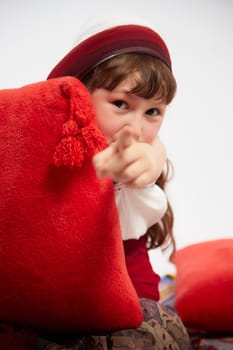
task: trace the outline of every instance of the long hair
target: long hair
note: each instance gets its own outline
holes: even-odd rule
[[[154,57],[149,55],[129,53],[116,56],[105,61],[98,66],[81,80],[86,85],[90,92],[92,92],[97,88],[104,88],[111,91],[115,88],[131,74],[137,72],[138,74],[137,82],[130,92],[144,98],[149,99],[156,95],[157,97],[162,99],[167,105],[171,102],[176,92],[176,81],[172,73],[162,61]],[[146,233],[147,239],[147,250],[161,246],[168,247],[172,246],[172,253],[175,249],[175,241],[173,233],[173,223],[174,219],[173,212],[169,200],[167,210],[163,217],[160,221],[149,228]],[[165,169],[161,174],[156,182],[157,185],[164,190],[173,170],[172,166],[169,160],[167,160]]]

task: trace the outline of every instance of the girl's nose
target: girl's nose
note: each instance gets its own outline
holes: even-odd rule
[[[142,120],[141,116],[136,114],[132,114],[132,117],[130,121],[130,125],[132,129],[133,135],[138,141],[141,137],[142,133]]]

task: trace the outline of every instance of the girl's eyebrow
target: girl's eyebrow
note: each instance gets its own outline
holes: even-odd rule
[[[117,89],[113,91],[112,92],[117,95],[126,95],[133,98],[133,96],[136,94],[132,92],[133,88],[134,87],[126,88],[123,87],[119,90],[117,90]],[[166,105],[166,101],[165,99],[161,97],[156,97],[155,95],[155,97],[151,99],[151,103],[153,103],[157,106],[158,105]]]
[[[166,102],[165,98],[161,97],[156,97],[156,95],[153,99],[153,102],[157,104],[166,104]]]
[[[131,87],[129,88],[122,88],[122,90],[115,90],[115,93],[118,94],[126,95],[130,97],[131,95],[131,97],[135,95],[135,93],[131,91],[134,89]]]
[[[127,94],[131,93],[132,89],[133,88],[121,88],[121,90],[117,90],[117,89],[114,91],[112,92],[119,93],[123,93]]]

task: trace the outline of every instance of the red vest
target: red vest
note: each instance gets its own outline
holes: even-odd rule
[[[140,299],[141,298],[146,298],[157,301],[159,300],[159,293],[158,286],[160,278],[153,270],[150,262],[148,252],[146,246],[146,236],[142,236],[139,240],[133,239],[123,241],[125,253],[126,263],[129,275]]]

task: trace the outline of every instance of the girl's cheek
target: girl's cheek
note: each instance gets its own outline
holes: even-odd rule
[[[153,128],[151,127],[147,129],[147,133],[144,135],[145,139],[145,142],[151,144],[157,136],[159,131],[160,127]]]
[[[112,139],[115,131],[113,127],[112,129],[111,123],[106,123],[106,120],[104,123],[103,120],[99,121],[97,122],[99,123],[97,123],[100,130],[103,134],[108,142],[111,142]]]

